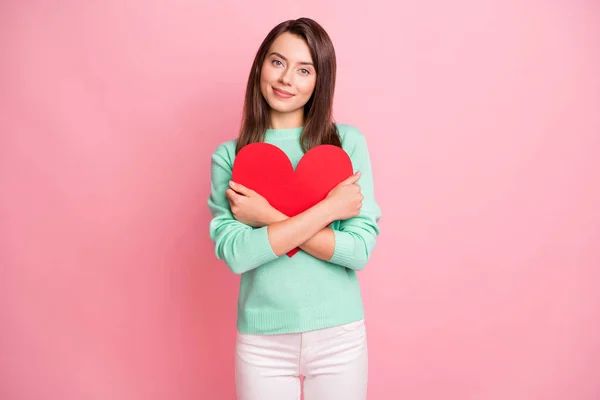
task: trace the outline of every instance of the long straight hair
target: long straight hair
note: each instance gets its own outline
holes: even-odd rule
[[[284,21],[273,28],[264,39],[258,50],[254,59],[247,83],[241,127],[236,149],[236,153],[246,145],[251,143],[264,141],[266,132],[269,126],[270,107],[261,93],[260,84],[262,66],[272,44],[280,34],[288,32],[302,38],[309,47],[316,71],[316,83],[312,95],[304,107],[304,123],[300,141],[304,153],[316,146],[323,144],[329,144],[341,147],[341,140],[332,114],[336,75],[336,57],[333,44],[328,34],[318,23],[308,17],[299,19]]]

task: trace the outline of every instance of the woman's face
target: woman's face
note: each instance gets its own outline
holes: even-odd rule
[[[284,113],[303,112],[303,108],[310,98],[314,90],[316,82],[316,74],[309,48],[305,41],[298,36],[286,32],[280,35],[273,43],[262,66],[260,82],[261,93],[273,111]]]

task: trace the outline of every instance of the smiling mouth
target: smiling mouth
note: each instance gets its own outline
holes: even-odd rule
[[[275,95],[281,98],[285,98],[285,99],[293,97],[294,95],[284,90],[273,88],[273,93],[274,91]]]

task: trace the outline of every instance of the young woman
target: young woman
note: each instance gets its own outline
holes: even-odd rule
[[[241,274],[237,311],[236,370],[236,389],[240,400],[291,400],[300,398],[300,376],[304,377],[304,395],[306,400],[365,400],[367,388],[367,346],[362,299],[356,272],[364,268],[374,247],[379,231],[380,208],[375,201],[370,159],[364,136],[353,126],[333,123],[332,113],[336,68],[334,47],[328,35],[319,24],[307,17],[278,24],[265,38],[254,59],[247,86],[241,131],[238,138],[221,144],[212,154],[211,193],[207,204],[211,210],[210,237],[214,241],[216,254],[235,274]],[[233,163],[237,152],[246,145],[255,142],[265,142],[275,145],[285,152],[295,167],[306,151],[323,143],[342,147],[349,155],[356,173],[334,188],[322,202],[292,218],[271,207],[267,200],[250,188],[231,181]],[[291,258],[285,254],[298,247],[302,250]]]

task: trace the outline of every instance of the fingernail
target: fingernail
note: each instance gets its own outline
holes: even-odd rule
[[[229,182],[231,186],[235,186],[235,182],[231,181]]]

